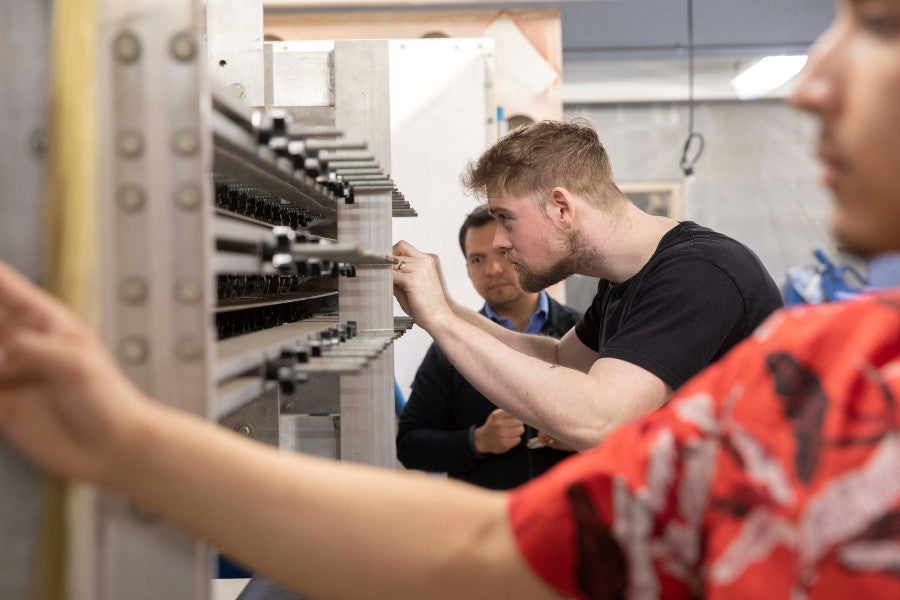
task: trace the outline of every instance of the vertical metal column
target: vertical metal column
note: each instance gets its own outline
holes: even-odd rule
[[[209,95],[206,85],[206,53],[199,36],[203,3],[189,0],[104,0],[101,4],[98,99],[100,113],[101,219],[103,258],[103,336],[129,377],[156,399],[192,412],[207,415],[212,388],[209,363],[213,339],[209,317],[213,285],[206,262],[212,253],[210,185],[211,135],[208,129]],[[97,507],[97,600],[171,600],[208,598],[212,563],[206,548],[185,533],[117,497],[102,494]]]
[[[3,117],[0,121],[0,259],[10,263],[33,279],[39,279],[41,256],[41,202],[47,85],[49,77],[50,1],[3,0],[0,4],[0,113]],[[29,583],[37,583],[33,578],[37,571],[38,534],[43,506],[41,474],[21,461],[4,447],[0,447],[0,599],[23,600],[29,595]]]
[[[379,162],[385,173],[390,173],[390,103],[388,69],[388,42],[384,40],[335,41],[334,49],[335,123],[350,138],[366,140],[369,149]],[[341,458],[390,468],[396,464],[394,444],[395,426],[393,403],[393,348],[389,348],[362,373],[341,377]],[[381,266],[358,270],[357,278],[340,282],[340,312],[342,321],[357,320],[360,330],[393,330],[392,274],[389,268]],[[391,254],[392,193],[357,193],[355,203],[340,206],[338,223],[338,239],[342,242],[356,243],[372,252]]]

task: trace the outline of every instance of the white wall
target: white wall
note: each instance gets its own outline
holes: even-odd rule
[[[412,218],[395,218],[393,222],[394,240],[406,240],[421,250],[435,253],[441,258],[447,282],[456,300],[477,309],[483,302],[471,285],[466,272],[464,259],[458,245],[458,231],[466,214],[477,206],[476,201],[463,196],[457,177],[469,160],[475,159],[495,138],[494,126],[490,122],[494,109],[490,85],[492,39],[448,39],[399,40],[391,42],[390,65],[392,129],[392,174],[400,190],[420,216]],[[395,375],[404,394],[408,397],[411,381],[432,339],[422,330],[415,327],[395,343]],[[395,301],[395,314],[404,314]]]
[[[789,266],[814,263],[810,250],[818,245],[835,257],[836,250],[828,232],[829,194],[818,181],[819,169],[813,156],[817,130],[814,120],[779,101],[707,102],[697,105],[694,127],[706,137],[705,150],[695,169],[695,180],[685,186],[685,217],[738,239],[755,250],[777,283],[781,283]],[[610,155],[616,181],[623,182],[681,179],[679,160],[687,129],[687,110],[683,103],[608,105],[584,107],[567,107],[566,117],[586,117],[597,129]]]

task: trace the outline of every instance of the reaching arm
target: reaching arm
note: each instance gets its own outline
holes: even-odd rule
[[[609,358],[594,359],[586,373],[581,370],[587,363],[592,352],[581,344],[573,332],[569,332],[560,343],[561,350],[575,368],[560,367],[517,352],[476,328],[453,317],[434,322],[430,331],[462,375],[494,403],[526,422],[579,450],[591,449],[607,434],[620,425],[663,405],[673,392],[663,381],[648,371],[625,361]]]
[[[123,376],[99,342],[62,307],[0,263],[0,435],[33,462],[60,474],[93,482],[118,492],[224,548],[235,559],[291,589],[320,598],[440,598],[557,597],[532,574],[518,552],[507,523],[505,495],[423,477],[287,454],[248,440],[201,419],[150,401]]]
[[[626,361],[610,358],[598,358],[598,354],[581,343],[574,331],[570,331],[559,341],[537,336],[505,335],[495,323],[484,324],[482,316],[474,323],[449,302],[433,258],[416,250],[401,241],[393,249],[404,257],[404,270],[394,273],[395,294],[406,312],[414,317],[417,323],[429,332],[464,378],[495,404],[523,421],[580,450],[594,447],[602,437],[621,424],[661,406],[672,395],[672,391],[657,375]],[[523,352],[521,344],[510,346],[506,342],[535,337],[537,352]]]
[[[519,352],[550,363],[563,364],[558,352],[559,340],[550,336],[522,333],[508,329],[496,323],[473,310],[462,306],[447,298],[454,314],[460,319],[490,335],[505,345]]]

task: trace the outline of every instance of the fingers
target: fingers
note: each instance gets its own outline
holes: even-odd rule
[[[30,282],[26,278],[0,260],[0,338],[14,326],[22,326],[44,331],[57,327],[73,327],[77,323],[63,304]]]
[[[0,348],[0,389],[18,386],[25,382],[44,378],[49,374],[57,374],[75,370],[77,357],[71,357],[69,340],[33,330],[20,328],[12,335],[7,338]]]
[[[400,240],[392,246],[392,253],[398,257],[424,257],[426,255],[404,240]]]

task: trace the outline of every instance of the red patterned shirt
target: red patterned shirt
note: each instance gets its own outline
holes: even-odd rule
[[[900,291],[893,290],[847,302],[783,310],[768,318],[749,339],[686,384],[664,408],[615,432],[595,450],[568,460],[510,495],[510,523],[521,551],[535,573],[563,595],[580,598],[793,598],[900,598]]]

